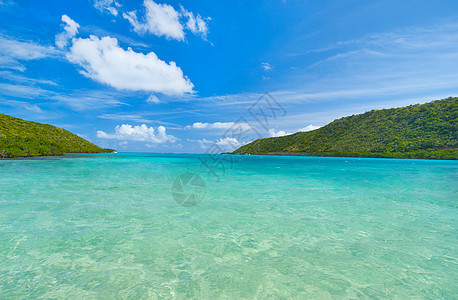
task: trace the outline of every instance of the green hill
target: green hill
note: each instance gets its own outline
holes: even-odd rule
[[[235,154],[293,154],[327,156],[372,157],[407,158],[458,159],[458,144],[457,140],[458,124],[458,98],[449,98],[442,100],[399,108],[378,110],[374,110],[361,114],[338,119],[323,127],[309,132],[299,132],[288,136],[259,139],[249,144],[243,146],[233,152]]]
[[[94,153],[111,152],[114,150],[108,149],[103,149],[76,135],[66,130],[50,125],[28,121],[13,117],[0,113],[0,158],[25,157],[37,156],[60,155],[67,153]]]

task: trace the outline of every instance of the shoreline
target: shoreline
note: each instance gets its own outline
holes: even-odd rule
[[[54,157],[65,156],[69,154],[93,154],[112,153],[117,153],[116,149],[112,151],[90,152],[70,152],[62,154],[44,154],[38,155],[18,156],[7,156],[1,153],[0,154],[0,160],[7,159],[31,159],[35,158]]]
[[[440,160],[458,160],[458,157],[448,157],[444,158],[430,157],[423,156],[420,154],[428,154],[427,152],[421,153],[415,153],[419,156],[415,157],[414,153],[410,152],[404,153],[404,155],[397,156],[393,154],[392,156],[384,155],[381,153],[373,153],[373,155],[367,154],[358,155],[358,154],[347,153],[343,153],[339,155],[338,153],[327,154],[313,153],[305,153],[283,152],[273,152],[271,153],[258,153],[254,154],[246,153],[222,153],[220,154],[243,155],[254,155],[277,156],[301,156],[314,157],[312,156],[319,157],[340,157],[363,158],[375,158],[398,159],[417,159]],[[410,153],[413,156],[409,156]]]

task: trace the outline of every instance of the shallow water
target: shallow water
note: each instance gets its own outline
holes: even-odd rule
[[[63,157],[11,160],[0,160],[0,298],[129,298],[133,299],[180,298],[214,299],[219,298],[400,298],[458,298],[457,218],[458,214],[458,162],[444,161],[337,158],[256,156],[235,157],[235,163],[225,163],[224,177],[220,168],[215,171],[220,178],[208,172],[199,159],[209,159],[202,155],[156,154],[121,154],[104,155],[68,155]],[[186,208],[174,200],[171,188],[177,177],[185,173],[198,174],[205,183],[205,189],[201,184],[196,199],[203,202]],[[196,193],[195,189],[184,189],[184,195]]]

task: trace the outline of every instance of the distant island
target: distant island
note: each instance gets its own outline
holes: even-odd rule
[[[232,154],[298,155],[315,156],[390,158],[447,159],[458,159],[458,145],[457,141],[458,125],[458,98],[451,97],[446,99],[399,108],[374,110],[361,114],[338,119],[323,127],[309,132],[300,132],[286,136],[258,139],[235,150]]]
[[[64,129],[56,127],[51,125],[28,121],[3,114],[0,113],[0,158],[12,158],[40,156],[63,155],[67,153],[98,153],[115,152],[111,149],[103,149],[76,135]]]

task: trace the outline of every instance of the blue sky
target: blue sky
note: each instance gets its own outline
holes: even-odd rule
[[[214,144],[228,150],[248,141],[224,133],[231,128],[240,125],[257,131],[250,138],[274,136],[317,128],[337,118],[374,109],[404,106],[458,95],[458,1],[151,1],[102,0],[46,1],[0,0],[0,112],[18,117],[62,127],[99,145],[125,151],[202,153]],[[262,125],[247,111],[267,91],[286,111]]]

